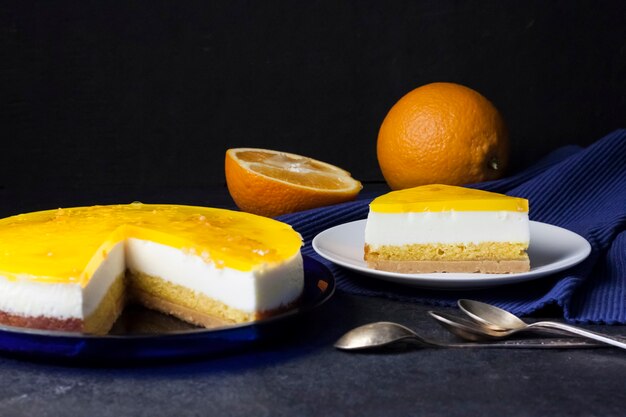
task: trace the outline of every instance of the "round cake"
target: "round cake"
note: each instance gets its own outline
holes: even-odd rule
[[[303,291],[304,275],[300,250],[302,243],[301,236],[288,225],[268,218],[230,210],[178,205],[135,204],[68,208],[22,214],[0,220],[0,323],[12,326],[103,334],[109,330],[128,302],[135,302],[201,326],[254,321],[288,309],[296,303]]]

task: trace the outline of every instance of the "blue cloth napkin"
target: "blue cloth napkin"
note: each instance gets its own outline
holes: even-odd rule
[[[288,223],[301,233],[305,241],[303,252],[328,266],[335,275],[338,289],[349,293],[443,306],[453,306],[459,298],[477,299],[500,306],[516,314],[527,315],[545,308],[559,306],[566,321],[587,323],[626,324],[626,130],[618,130],[604,137],[587,148],[569,146],[555,151],[525,171],[505,179],[477,184],[473,187],[526,198],[530,201],[530,219],[559,226],[573,231],[586,238],[592,246],[592,252],[584,262],[566,271],[523,283],[470,291],[442,291],[421,289],[370,278],[333,264],[317,255],[311,247],[311,239],[320,232],[335,225],[366,218],[371,198],[282,216],[277,219]]]

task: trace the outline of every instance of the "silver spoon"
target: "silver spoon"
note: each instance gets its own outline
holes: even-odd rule
[[[478,342],[497,339],[503,337],[498,334],[502,332],[492,330],[477,323],[454,315],[443,312],[428,311],[428,314],[440,324],[440,325],[453,334],[465,340]]]
[[[473,321],[468,320],[461,317],[443,312],[428,311],[428,314],[437,321],[440,325],[453,334],[461,338],[469,341],[480,342],[497,340],[506,337],[502,332],[489,329]],[[603,347],[608,347],[608,345],[589,340],[584,343],[590,346]],[[580,341],[581,339],[568,337],[570,338],[559,339],[563,341]]]
[[[350,351],[373,349],[379,349],[400,342],[411,342],[423,347],[440,348],[581,348],[597,347],[597,344],[582,340],[562,339],[511,340],[492,343],[447,343],[426,339],[407,327],[396,323],[388,322],[375,322],[358,327],[349,331],[340,338],[334,345],[338,349]]]
[[[461,310],[478,323],[491,330],[498,332],[502,337],[506,337],[521,331],[539,330],[563,333],[566,332],[573,335],[580,336],[624,349],[626,349],[626,343],[610,336],[566,324],[549,321],[541,321],[529,324],[526,323],[516,316],[507,311],[488,304],[472,300],[461,299],[457,302]]]

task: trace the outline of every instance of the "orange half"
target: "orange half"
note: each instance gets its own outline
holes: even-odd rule
[[[351,177],[350,173],[336,166],[310,158],[290,153],[264,149],[246,148],[233,148],[226,151],[225,166],[226,182],[231,196],[239,208],[244,211],[269,217],[344,202],[354,199],[362,188],[361,183]]]

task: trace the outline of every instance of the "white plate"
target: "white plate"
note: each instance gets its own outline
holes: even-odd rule
[[[420,287],[442,289],[468,289],[515,283],[534,279],[566,269],[583,261],[590,254],[591,246],[584,238],[573,232],[556,226],[530,220],[530,243],[528,251],[531,267],[530,272],[510,274],[445,273],[407,274],[375,270],[368,267],[363,259],[365,220],[359,220],[334,227],[321,232],[313,239],[312,246],[319,255],[337,264],[372,277],[394,282]]]

